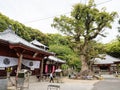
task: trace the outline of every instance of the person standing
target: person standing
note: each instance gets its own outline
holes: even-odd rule
[[[54,82],[53,77],[53,73],[50,73],[50,82]]]

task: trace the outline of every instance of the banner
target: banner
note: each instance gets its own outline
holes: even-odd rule
[[[0,68],[7,67],[15,66],[18,65],[18,58],[11,57],[1,56],[0,57]],[[30,68],[32,69],[30,70],[36,69],[34,68],[39,68],[40,66],[40,61],[36,61],[25,59],[23,59],[22,62],[22,64]]]
[[[9,57],[4,56],[0,56],[0,67],[9,67],[14,66],[18,64],[18,62],[17,58]]]
[[[33,71],[34,69],[35,68],[39,68],[40,66],[40,61],[35,61],[24,59],[22,60],[22,64],[32,69]]]
[[[45,73],[48,73],[48,65],[45,65]]]
[[[55,66],[52,66],[52,73],[56,72],[55,71]]]

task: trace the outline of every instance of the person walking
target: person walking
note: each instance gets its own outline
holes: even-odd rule
[[[50,73],[50,82],[53,82],[54,83],[53,77],[53,73]]]

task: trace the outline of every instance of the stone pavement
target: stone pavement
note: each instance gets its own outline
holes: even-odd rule
[[[93,89],[91,90],[120,90],[120,77],[115,77],[115,75],[103,75],[101,76],[105,79],[95,84]]]
[[[63,83],[56,83],[42,82],[30,83],[30,87],[29,90],[47,90],[47,86],[50,84],[55,85],[60,85],[60,90],[92,90],[93,87],[96,82],[98,82],[98,80],[74,80],[65,78],[64,80],[63,78]]]
[[[112,78],[108,77],[103,80],[95,84],[93,89],[91,90],[120,90],[120,79],[118,78]]]
[[[0,79],[0,90],[6,90],[7,88],[6,89],[7,85],[7,79],[3,78],[5,79],[1,78]]]
[[[48,85],[52,84],[53,85],[60,85],[60,90],[92,90],[92,88],[93,88],[95,83],[99,82],[99,80],[76,80],[65,78],[62,79],[62,83],[49,83],[48,81],[46,82],[47,81],[39,82],[37,81],[36,77],[32,76],[30,79],[29,89],[25,88],[23,89],[26,90],[47,90]],[[14,85],[13,87],[9,87],[9,90],[15,90],[15,89]],[[55,90],[54,88],[53,90]]]
[[[60,85],[60,90],[120,90],[120,84],[119,86],[120,82],[120,78],[117,78],[112,75],[103,75],[101,76],[105,79],[101,80],[77,80],[65,78],[62,78],[62,83],[51,83],[47,82],[50,80],[46,81],[38,82],[37,78],[35,76],[31,76],[30,79],[29,89],[25,88],[23,89],[26,90],[47,90],[48,85],[52,84],[53,85]],[[16,90],[14,86],[10,87],[9,88],[8,90]],[[56,89],[52,89],[50,90],[54,90]]]
[[[93,87],[93,85],[86,85],[88,84],[85,85],[77,83],[65,83],[57,84],[59,83],[54,83],[54,85],[60,85],[60,90],[91,90]],[[29,90],[47,90],[47,86],[51,83],[41,82],[43,83],[35,83],[30,85]],[[53,84],[53,83],[52,82],[52,84]]]

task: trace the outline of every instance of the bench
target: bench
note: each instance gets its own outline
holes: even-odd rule
[[[60,85],[48,85],[47,90],[52,90],[53,89],[60,90]]]

